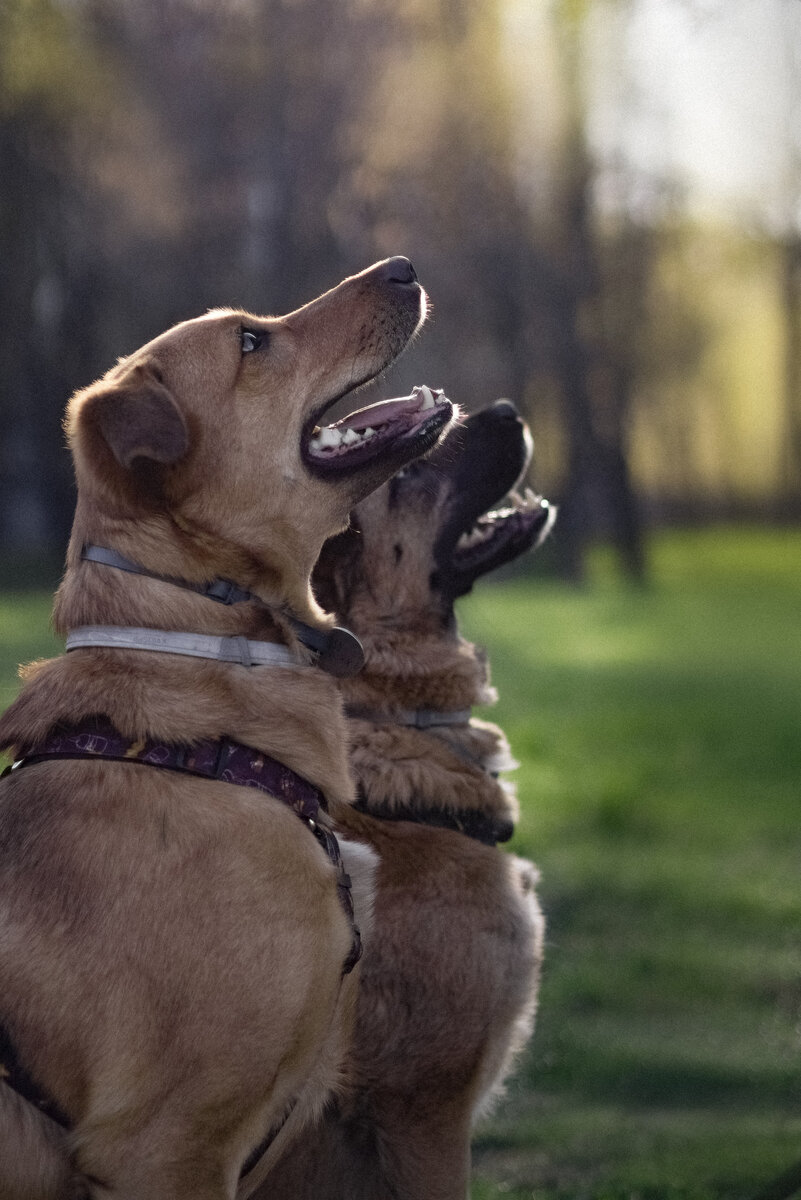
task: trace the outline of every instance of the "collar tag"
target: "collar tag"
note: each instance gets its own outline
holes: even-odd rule
[[[326,642],[319,654],[318,665],[321,669],[337,678],[351,677],[359,673],[363,667],[365,659],[362,644],[352,632],[342,627],[335,627],[328,634]]]
[[[315,662],[319,668],[335,677],[341,678],[353,676],[363,669],[365,659],[362,644],[352,632],[342,627],[335,627],[329,630],[319,630],[293,617],[289,617],[291,624],[300,642],[316,654]]]

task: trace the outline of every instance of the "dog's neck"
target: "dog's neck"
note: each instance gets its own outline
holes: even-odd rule
[[[270,640],[293,646],[297,643],[290,616],[323,631],[334,624],[313,600],[306,565],[299,561],[279,564],[262,561],[249,550],[196,528],[188,529],[165,514],[143,514],[141,520],[115,519],[113,514],[86,519],[80,495],[67,557],[65,575],[56,597],[53,617],[55,630],[64,635],[69,629],[87,625],[142,626],[222,636],[240,636],[258,640]],[[256,598],[254,602],[225,606],[165,582],[171,577],[197,586],[222,577]],[[144,574],[121,578],[120,572],[82,559],[86,545],[104,546],[145,569]]]
[[[25,752],[43,740],[56,722],[75,723],[99,713],[108,717],[124,736],[184,742],[227,736],[276,757],[321,788],[330,801],[350,803],[353,792],[344,751],[346,731],[339,692],[333,679],[314,666],[257,666],[250,669],[235,664],[125,649],[93,647],[77,651],[24,669],[22,693],[0,721],[0,745]],[[82,531],[76,531],[69,550],[66,573],[56,600],[54,625],[59,632],[88,625],[133,626],[276,642],[293,648],[301,662],[311,656],[299,643],[290,620],[278,609],[263,604],[219,605],[202,596],[153,578],[117,571],[81,559]],[[155,561],[147,565],[175,576],[193,568],[182,559],[171,562]],[[312,713],[324,715],[324,719],[309,719]]]
[[[80,561],[97,564],[106,569],[154,581],[226,607],[267,609],[271,619],[291,645],[289,635],[311,654],[314,665],[337,677],[355,674],[364,663],[361,644],[350,631],[338,627],[322,629],[309,625],[283,610],[271,611],[261,597],[222,577],[200,582],[158,573],[108,547],[87,543],[81,550]],[[233,659],[247,666],[269,662],[302,663],[306,660],[286,644],[262,639],[250,639],[243,635],[221,637],[190,631],[153,630],[152,626],[135,627],[105,624],[67,627],[67,649],[89,645],[117,646],[125,644],[130,648],[192,654],[198,657],[229,658],[232,644],[239,645]]]
[[[494,702],[496,695],[490,684],[486,657],[470,643],[459,636],[454,627],[439,635],[420,636],[406,630],[382,631],[377,634],[359,630],[365,653],[364,671],[340,684],[347,708],[366,714],[350,721],[351,765],[363,806],[368,812],[413,811],[480,812],[503,823],[516,820],[518,808],[513,788],[496,775],[515,766],[505,737],[499,727],[472,717],[462,721],[431,725],[427,730],[393,721],[393,716],[416,710],[451,714]]]
[[[346,704],[367,708],[389,715],[400,710],[424,709],[443,712],[453,712],[493,703],[497,697],[490,683],[486,658],[475,646],[459,635],[453,622],[447,628],[421,633],[419,629],[354,627],[364,647],[365,665],[360,674],[342,685]]]

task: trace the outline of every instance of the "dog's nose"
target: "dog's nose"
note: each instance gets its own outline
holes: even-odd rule
[[[498,416],[512,420],[519,420],[519,414],[514,404],[509,399],[499,399],[491,406],[493,415]]]
[[[417,282],[417,275],[410,260],[402,256],[398,256],[386,260],[378,266],[377,271],[378,276],[386,281],[407,285]]]

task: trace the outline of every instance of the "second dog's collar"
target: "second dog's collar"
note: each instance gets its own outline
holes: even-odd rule
[[[391,713],[384,713],[357,706],[346,706],[346,714],[349,718],[368,721],[375,724],[397,724],[423,730],[439,726],[467,725],[471,717],[471,709],[444,711],[428,709],[401,710]]]

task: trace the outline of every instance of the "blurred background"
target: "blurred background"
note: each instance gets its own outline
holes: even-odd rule
[[[16,663],[60,650],[46,623],[73,513],[72,474],[59,423],[68,395],[174,322],[223,304],[282,314],[385,255],[409,254],[434,305],[424,333],[364,403],[428,382],[471,409],[507,395],[527,414],[536,440],[535,482],[561,509],[549,546],[513,578],[481,587],[461,607],[465,631],[488,646],[501,701],[495,711],[520,761],[521,820],[513,848],[539,862],[549,934],[537,1032],[499,1111],[476,1132],[473,1200],[786,1200],[801,1188],[801,822],[801,607],[801,0],[0,0],[0,699],[14,698]]]
[[[259,313],[284,313],[380,257],[408,253],[433,300],[434,318],[417,347],[390,376],[390,392],[428,381],[471,408],[508,395],[530,415],[538,445],[538,482],[563,505],[558,544],[561,571],[580,578],[586,542],[599,534],[613,539],[623,569],[636,578],[647,570],[643,531],[655,523],[726,516],[784,519],[801,513],[801,8],[796,0],[4,0],[0,6],[0,393],[5,434],[0,445],[0,531],[6,561],[61,559],[71,513],[71,471],[61,443],[60,417],[68,395],[167,326],[217,305],[240,305]]]

